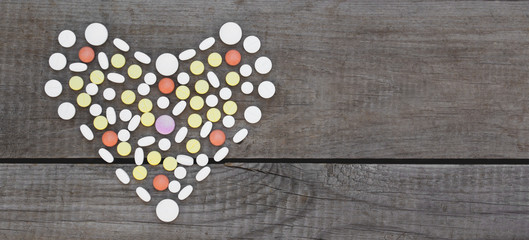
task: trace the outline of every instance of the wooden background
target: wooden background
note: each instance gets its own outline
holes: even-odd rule
[[[238,238],[325,239],[529,239],[529,192],[528,165],[388,165],[281,163],[283,159],[300,159],[419,158],[527,158],[529,154],[529,33],[529,2],[443,1],[143,1],[20,1],[2,0],[0,4],[0,150],[3,159],[28,159],[35,164],[0,164],[0,239],[104,239],[108,238],[213,239]],[[167,51],[176,53],[195,46],[204,38],[217,35],[218,28],[226,21],[239,22],[245,35],[255,34],[263,41],[262,53],[274,60],[273,72],[265,78],[275,82],[279,90],[271,101],[247,100],[261,107],[264,113],[262,121],[251,128],[249,137],[239,146],[231,146],[230,159],[272,159],[278,163],[229,163],[213,166],[212,174],[205,182],[196,185],[192,196],[180,204],[181,214],[173,224],[161,224],[155,217],[153,204],[143,204],[135,195],[133,186],[120,185],[113,175],[115,165],[131,170],[134,165],[76,164],[77,159],[96,158],[97,144],[85,142],[78,131],[78,125],[91,121],[88,114],[79,114],[74,121],[60,121],[55,111],[61,101],[44,96],[43,85],[49,78],[66,79],[67,75],[51,71],[46,63],[50,54],[61,50],[55,39],[62,29],[72,29],[80,36],[90,22],[101,22],[108,26],[111,37],[122,37],[134,48],[155,56]],[[67,159],[68,164],[42,164],[39,159]],[[159,194],[155,200],[170,196]]]

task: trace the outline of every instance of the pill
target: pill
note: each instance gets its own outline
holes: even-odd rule
[[[176,143],[180,143],[184,140],[187,135],[188,131],[187,127],[181,127],[177,132],[175,136],[175,139],[174,139]]]
[[[119,169],[116,169],[115,173],[119,181],[124,184],[129,184],[130,182],[130,178],[126,172],[121,168],[117,168]]]
[[[146,54],[142,52],[138,51],[137,50],[134,54],[134,58],[141,63],[146,64],[150,64],[151,60],[151,58]]]
[[[237,109],[237,104],[235,102],[231,101],[228,101],[224,103],[223,107],[223,111],[228,115],[232,115],[236,113]]]
[[[61,46],[65,48],[69,48],[73,46],[75,44],[76,40],[76,35],[70,30],[63,30],[58,36],[58,41]]]
[[[161,191],[163,191],[167,189],[169,182],[169,181],[168,177],[162,174],[158,174],[160,175],[156,175],[153,180],[153,186],[156,190]]]
[[[188,73],[184,72],[180,72],[177,76],[177,80],[179,84],[184,85],[188,83],[189,83],[190,77]]]
[[[206,100],[206,104],[210,107],[215,107],[218,103],[218,98],[214,95],[209,95],[208,97],[207,95],[205,102]]]
[[[231,50],[229,50],[225,55],[225,60],[227,64],[231,66],[235,66],[239,64],[241,60],[241,55],[237,50],[233,49]]]
[[[212,145],[216,146],[220,146],[224,144],[226,139],[225,133],[221,130],[217,129],[217,130],[212,131],[210,135],[209,134],[209,139]]]
[[[114,157],[112,155],[107,149],[101,148],[98,151],[99,156],[106,162],[108,163],[112,163],[114,161]]]
[[[99,46],[105,43],[108,37],[108,32],[105,26],[100,23],[90,23],[85,30],[85,38],[89,44],[93,45],[94,46]]]
[[[88,107],[90,105],[91,101],[91,96],[86,93],[82,93],[77,96],[77,104],[81,107]]]
[[[247,95],[252,93],[254,88],[253,84],[250,82],[243,82],[245,83],[241,84],[241,90],[244,94],[248,94]]]
[[[256,123],[260,121],[262,115],[261,111],[258,107],[254,106],[247,107],[244,113],[244,117],[247,122],[252,124]]]
[[[106,110],[106,116],[109,124],[112,125],[116,123],[117,118],[116,113],[113,107],[108,107]]]
[[[185,168],[183,167],[177,167],[176,169],[175,167],[174,174],[177,179],[181,179],[185,178],[185,177],[187,174],[187,172]]]
[[[219,53],[213,52],[215,53],[211,53],[208,57],[208,61],[209,65],[213,67],[217,67],[221,65],[222,61],[222,57]]]
[[[144,126],[148,127],[152,126],[155,122],[155,117],[152,113],[148,112],[147,113],[143,113],[141,117],[141,122]]]
[[[173,54],[167,53],[162,53],[156,60],[155,65],[157,70],[161,75],[166,76],[170,76],[174,74],[177,70],[179,65],[178,60]]]
[[[207,111],[207,115],[206,115],[208,120],[214,123],[219,121],[221,117],[221,111],[216,108],[212,108]]]
[[[77,62],[75,63],[71,63],[69,66],[70,71],[75,72],[82,72],[86,71],[88,67],[87,66],[85,63]]]
[[[117,146],[117,151],[119,155],[124,156],[128,156],[131,152],[131,145],[127,142],[120,142]]]
[[[138,94],[142,95],[140,96],[145,96],[149,94],[150,92],[150,88],[148,84],[144,83],[140,83],[137,88]]]
[[[174,116],[178,116],[179,115],[184,111],[187,104],[185,101],[179,101],[176,105],[175,103],[174,109],[173,107],[172,113]]]
[[[142,148],[136,148],[134,155],[135,164],[139,166],[143,164],[144,160],[144,152]]]
[[[226,128],[230,128],[234,126],[235,122],[235,120],[233,116],[225,116],[223,119],[223,124]]]
[[[102,113],[102,107],[98,104],[92,104],[89,109],[90,114],[95,117],[101,115]]]
[[[61,53],[53,53],[49,58],[49,66],[54,70],[58,71],[64,69],[67,63],[67,60],[65,56]]]
[[[202,120],[201,116],[195,113],[191,114],[190,114],[188,118],[188,123],[191,128],[198,128],[202,124]]]
[[[127,72],[128,76],[132,79],[137,79],[141,77],[142,71],[141,67],[140,66],[136,64],[133,64],[129,66]]]
[[[103,92],[103,98],[106,100],[110,101],[114,99],[116,95],[116,93],[114,89],[112,88],[106,88]]]
[[[143,166],[137,165],[133,170],[133,177],[137,180],[142,180],[146,178],[147,174],[147,169]]]
[[[214,45],[215,41],[216,40],[212,37],[211,37],[204,39],[199,45],[199,49],[202,51],[204,51],[210,48]]]
[[[271,98],[275,93],[275,87],[273,83],[269,81],[264,81],[260,83],[258,87],[258,92],[261,97],[267,99]]]
[[[115,83],[124,83],[125,81],[125,77],[122,75],[118,73],[108,73],[107,75],[107,79],[112,82]]]
[[[104,79],[104,73],[102,71],[98,70],[95,70],[90,73],[90,81],[95,84],[99,84],[103,83]]]
[[[124,122],[128,122],[132,117],[132,113],[131,111],[127,109],[124,109],[120,111],[119,116],[120,120]]]
[[[162,96],[157,99],[157,106],[161,109],[165,109],[170,105],[170,101],[169,98],[165,97],[166,96]]]
[[[219,95],[221,99],[226,100],[230,99],[232,95],[232,91],[229,88],[225,87],[223,88],[219,91]]]
[[[158,146],[160,150],[165,151],[169,150],[171,146],[171,144],[170,140],[166,138],[162,138],[158,143]]]
[[[147,73],[146,73],[144,77],[144,82],[149,85],[154,85],[156,83],[157,79],[155,74],[151,72]]]
[[[180,53],[178,58],[182,61],[184,61],[188,60],[192,58],[196,55],[196,51],[193,49],[188,49]]]
[[[163,135],[171,134],[170,133],[174,131],[175,126],[175,122],[173,118],[171,116],[167,115],[160,115],[156,120],[155,127],[158,132]]]
[[[110,62],[113,67],[118,69],[123,67],[125,65],[126,61],[125,57],[121,54],[115,54],[111,57]]]
[[[159,219],[163,222],[170,222],[174,221],[177,217],[179,213],[179,209],[178,205],[174,200],[170,199],[164,199],[157,204],[156,209],[156,214]]]
[[[207,93],[209,89],[209,85],[207,81],[203,80],[198,80],[195,84],[195,91],[199,94],[203,94]]]
[[[190,91],[188,87],[182,85],[177,88],[175,92],[177,98],[181,100],[184,100],[188,98],[190,94]]]
[[[118,137],[119,141],[120,141],[124,142],[129,140],[130,138],[130,133],[129,131],[125,129],[120,129],[122,130],[118,131]]]
[[[127,129],[132,132],[135,130],[136,130],[140,123],[141,119],[142,118],[138,115],[133,116],[129,122]]]
[[[44,88],[46,95],[48,95],[50,97],[55,97],[59,96],[62,92],[62,84],[57,80],[52,79],[52,80],[47,81]]]
[[[204,105],[204,100],[199,96],[193,96],[190,101],[190,106],[192,109],[197,111],[201,109]]]
[[[174,82],[172,79],[168,78],[163,78],[159,81],[158,86],[158,87],[161,93],[165,94],[169,94],[170,93],[174,90],[175,86]]]
[[[125,90],[121,95],[121,99],[124,104],[129,105],[133,103],[135,101],[136,97],[134,92],[130,90]]]
[[[225,78],[226,83],[231,86],[235,86],[239,83],[240,79],[240,77],[238,73],[233,71],[227,74]]]
[[[161,154],[159,152],[155,151],[152,151],[147,154],[147,159],[148,163],[154,166],[158,165],[160,163],[161,159]]]
[[[85,46],[80,49],[78,53],[78,56],[81,61],[85,63],[88,63],[92,62],[95,57],[95,53],[93,49],[91,47]]]
[[[209,161],[209,159],[207,155],[205,154],[200,154],[196,157],[196,161],[197,165],[202,167],[207,165]]]
[[[201,146],[199,141],[195,139],[189,139],[186,144],[186,148],[189,153],[194,154],[198,152],[200,150]]]
[[[130,46],[123,40],[119,38],[115,38],[113,41],[113,45],[120,50],[124,52],[128,52],[130,50]]]
[[[109,61],[107,56],[104,52],[100,52],[99,54],[98,52],[98,62],[101,68],[101,69],[106,70],[109,68]]]
[[[195,175],[196,181],[200,182],[204,180],[209,175],[211,171],[210,167],[206,167],[208,166],[204,167],[200,170],[199,171],[196,175],[196,177]]]
[[[255,36],[247,36],[243,42],[243,47],[247,53],[255,53],[260,49],[261,45],[260,39]]]
[[[248,64],[243,64],[240,68],[239,73],[244,77],[249,77],[252,73],[252,67]]]
[[[212,122],[208,121],[206,121],[202,127],[200,131],[200,137],[205,138],[208,136],[211,131],[213,126]]]
[[[217,162],[222,161],[228,154],[229,153],[229,149],[226,147],[224,147],[220,149],[215,153],[214,158],[214,160]]]
[[[234,135],[233,140],[234,143],[239,143],[243,141],[246,137],[248,134],[248,130],[244,128],[240,130]]]
[[[83,88],[84,84],[84,82],[82,78],[78,76],[72,76],[69,81],[69,85],[71,89],[77,91]]]
[[[163,162],[163,168],[167,171],[174,171],[177,166],[177,162],[175,158],[173,157],[166,157]]]
[[[155,143],[156,140],[154,136],[146,136],[141,138],[140,138],[137,143],[139,147],[146,147],[151,145]]]
[[[192,193],[193,189],[194,188],[190,185],[188,185],[186,186],[180,190],[179,194],[178,195],[178,199],[180,200],[184,200]]]
[[[85,90],[88,95],[93,96],[97,94],[98,92],[98,87],[97,85],[93,83],[89,83],[89,85],[88,83]]]
[[[260,57],[255,61],[254,66],[256,71],[261,74],[265,74],[269,73],[272,67],[272,63],[270,59],[267,57],[264,56]]]
[[[186,166],[192,166],[194,161],[192,157],[187,155],[179,154],[178,156],[177,154],[176,160],[178,163],[179,164]]]
[[[137,187],[136,189],[136,193],[141,200],[145,202],[149,202],[151,199],[151,197],[147,190],[142,187]]]
[[[105,146],[110,147],[111,147],[115,146],[118,142],[118,138],[117,134],[113,131],[109,130],[110,131],[106,131],[102,136],[102,142]]]
[[[178,193],[176,192],[180,191],[181,185],[177,180],[173,180],[169,183],[168,190],[172,193]]]
[[[80,130],[83,136],[84,137],[88,140],[90,141],[94,139],[94,135],[92,131],[86,124],[82,124],[80,127]]]
[[[214,88],[218,88],[220,86],[220,82],[217,76],[214,72],[210,71],[207,74],[207,78],[209,82]]]
[[[232,22],[228,22],[224,24],[220,28],[219,32],[219,36],[222,42],[223,42],[228,45],[233,45],[237,43],[241,40],[242,36],[242,30],[240,26],[236,23]]]
[[[143,113],[150,112],[152,110],[153,106],[153,105],[150,99],[144,98],[145,99],[141,99],[138,103],[138,109]]]
[[[199,75],[203,73],[204,69],[204,64],[200,61],[193,61],[190,66],[190,71],[195,75]]]

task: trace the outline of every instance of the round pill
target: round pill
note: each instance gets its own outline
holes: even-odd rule
[[[255,62],[254,66],[256,71],[261,74],[265,74],[269,73],[272,67],[272,63],[270,59],[268,57],[262,56],[263,57],[259,57]]]
[[[264,81],[260,83],[258,87],[258,92],[261,97],[267,99],[272,98],[270,97],[274,96],[276,90],[274,85],[272,82],[268,81]]]
[[[204,94],[208,92],[209,88],[209,83],[207,81],[203,80],[198,80],[195,84],[195,91],[199,94]]]
[[[240,71],[240,74],[244,77],[249,77],[252,73],[252,67],[248,64],[243,64],[240,68],[239,73]]]
[[[187,172],[185,168],[180,166],[181,167],[177,167],[174,171],[174,174],[177,179],[181,179],[185,178],[185,177],[187,174]]]
[[[142,95],[140,96],[145,96],[149,94],[150,90],[150,88],[148,84],[144,83],[140,83],[137,88],[138,94]]]
[[[155,74],[151,72],[147,73],[146,73],[144,77],[144,82],[149,85],[154,85],[156,83],[157,79]]]
[[[134,92],[130,90],[125,90],[121,95],[121,99],[124,104],[129,105],[133,103],[135,101],[136,97]]]
[[[103,130],[108,126],[108,122],[106,118],[107,117],[102,116],[98,116],[94,118],[93,123],[94,127],[98,130]]]
[[[49,66],[54,70],[58,71],[63,69],[66,67],[67,61],[66,57],[61,53],[53,53],[49,58]]]
[[[177,80],[179,84],[184,85],[188,83],[190,79],[190,77],[188,73],[184,72],[180,72],[177,76]]]
[[[169,184],[168,188],[171,193],[177,193],[179,190],[180,192],[181,184],[176,180],[172,180]]]
[[[197,153],[200,149],[201,146],[199,141],[195,139],[191,139],[187,141],[186,146],[187,151],[192,154]]]
[[[202,74],[204,70],[204,66],[202,62],[198,61],[193,61],[190,66],[190,70],[194,75],[198,75]]]
[[[217,130],[212,131],[209,136],[209,139],[212,145],[216,146],[220,146],[223,145],[226,139],[225,133],[221,130],[217,129]]]
[[[204,51],[212,47],[215,42],[215,38],[211,37],[204,39],[199,45],[199,49],[202,51]]]
[[[124,122],[128,122],[132,117],[132,113],[131,111],[127,109],[122,109],[124,110],[121,110],[119,114],[119,118]]]
[[[205,102],[206,100],[206,104],[210,107],[215,107],[218,103],[218,98],[214,95],[209,95],[208,97],[207,95]]]
[[[118,139],[123,142],[128,141],[130,138],[130,133],[129,131],[125,129],[121,129],[118,133],[117,136],[118,134]]]
[[[221,111],[216,108],[212,108],[207,111],[207,119],[212,122],[214,123],[219,121],[221,116]]]
[[[235,122],[235,120],[233,116],[225,116],[223,119],[223,124],[226,128],[230,128],[234,126]]]
[[[184,100],[188,98],[190,94],[190,91],[188,87],[186,86],[180,86],[176,89],[175,93],[177,98],[181,100]]]
[[[241,40],[242,36],[242,31],[241,27],[237,24],[233,22],[228,22],[224,24],[220,28],[219,32],[219,36],[222,42],[223,42],[228,45],[233,45],[237,43]]]
[[[101,115],[102,111],[102,107],[98,104],[92,104],[89,109],[90,114],[95,117]]]
[[[136,166],[133,170],[133,177],[137,180],[142,180],[146,178],[147,174],[147,169],[143,166]]]
[[[162,138],[158,143],[158,146],[160,150],[165,151],[169,150],[171,146],[171,142],[170,140],[166,138]]]
[[[232,115],[236,113],[237,109],[237,104],[235,102],[231,101],[228,101],[224,103],[223,107],[223,111],[228,115]]]
[[[82,107],[88,107],[90,105],[91,101],[91,96],[86,93],[82,93],[77,96],[77,104]]]
[[[131,152],[131,145],[127,142],[120,142],[117,146],[117,151],[119,155],[124,156],[128,156]]]
[[[191,114],[190,114],[188,118],[188,123],[190,127],[194,128],[198,128],[202,124],[202,120],[201,116],[195,113]]]
[[[157,99],[157,106],[161,109],[165,109],[169,107],[170,103],[170,102],[169,98],[165,97],[166,96],[162,96]]]
[[[229,50],[225,55],[225,60],[227,64],[231,66],[235,66],[239,64],[241,60],[241,55],[237,50],[233,49],[231,50]]]
[[[152,111],[153,105],[150,99],[144,98],[145,99],[141,99],[138,104],[138,109],[142,112],[144,113]]]
[[[243,82],[245,83],[241,84],[241,90],[244,94],[248,94],[247,95],[252,93],[254,88],[253,84],[250,82]]]
[[[247,36],[243,42],[243,47],[247,53],[255,53],[260,49],[261,45],[260,39],[255,36]]]
[[[258,122],[261,118],[262,114],[260,109],[258,107],[254,106],[247,107],[244,113],[245,120],[249,123],[253,124]]]
[[[227,74],[225,78],[227,84],[231,86],[235,86],[239,83],[240,79],[240,77],[238,73],[233,71]]]
[[[230,99],[232,95],[232,91],[229,88],[225,87],[223,88],[219,91],[219,95],[221,99],[226,100]]]
[[[113,131],[109,131],[111,130],[107,131],[102,135],[102,142],[105,146],[110,147],[112,147],[116,145],[118,141],[118,135]]]
[[[69,85],[71,89],[77,91],[83,88],[84,84],[84,82],[82,78],[78,76],[72,76],[69,81]]]
[[[136,64],[131,64],[133,65],[130,65],[127,71],[128,75],[131,79],[137,79],[141,77],[142,71],[141,67],[140,66]]]
[[[103,95],[104,99],[110,101],[114,99],[116,95],[116,93],[114,89],[112,88],[107,88],[103,91]]]
[[[58,41],[61,46],[65,48],[69,48],[73,46],[75,44],[76,40],[76,35],[70,30],[63,30],[58,36]]]
[[[107,70],[109,67],[109,63],[107,55],[103,52],[99,52],[98,55],[98,62],[100,66],[103,70]]]
[[[167,171],[173,171],[177,166],[177,162],[175,158],[173,157],[166,157],[163,162],[163,168]]]
[[[169,182],[169,181],[168,177],[162,174],[158,174],[160,175],[156,175],[153,180],[153,186],[156,190],[161,191],[163,191],[167,189]]]
[[[178,70],[179,62],[178,64],[178,59],[173,54],[167,53],[162,53],[157,59],[155,64],[157,70],[161,75],[165,76],[169,76],[174,74]]]
[[[96,95],[98,91],[98,87],[97,85],[93,83],[90,83],[86,85],[86,89],[85,89],[87,94],[91,96],[92,96]]]
[[[90,44],[94,46],[99,46],[105,43],[108,37],[108,32],[105,26],[100,23],[93,23],[89,25],[88,25],[86,29],[85,30],[85,38],[89,44]]]
[[[57,80],[52,80],[54,79],[47,81],[44,88],[45,93],[50,97],[55,97],[59,96],[62,92],[62,87],[61,83]]]
[[[170,199],[164,199],[157,204],[156,209],[156,214],[159,219],[163,222],[170,222],[174,221],[177,217],[179,213],[179,209],[178,205],[174,200]]]
[[[222,57],[219,53],[213,52],[208,57],[208,61],[209,65],[213,67],[217,67],[221,65],[222,61]]]
[[[143,113],[141,117],[141,122],[143,126],[149,127],[153,125],[155,121],[155,117],[152,113],[148,112],[144,113]]]
[[[125,57],[121,54],[114,54],[111,58],[111,64],[113,67],[118,69],[123,67],[125,65],[126,61]]]
[[[208,156],[205,154],[199,154],[196,158],[197,165],[202,166],[200,167],[205,166],[208,164],[209,160]]]
[[[204,100],[199,96],[193,96],[190,101],[190,106],[192,109],[197,111],[201,109],[204,105]]]
[[[90,81],[95,84],[100,84],[104,81],[105,77],[103,72],[99,70],[95,70],[90,73]]]
[[[72,119],[75,115],[76,112],[75,107],[74,105],[68,102],[63,102],[65,103],[61,103],[58,108],[58,114],[60,118],[64,120],[68,120]]]
[[[80,60],[85,63],[89,63],[93,61],[95,57],[95,53],[93,49],[90,47],[87,46],[83,47],[79,50],[78,55]]]
[[[149,164],[155,166],[159,164],[161,160],[161,154],[159,152],[155,151],[150,151],[147,156],[147,160]]]
[[[172,133],[175,128],[175,122],[173,118],[171,116],[167,115],[160,115],[156,120],[155,127],[157,131],[161,134],[166,135]]]
[[[163,78],[159,81],[158,86],[158,87],[161,93],[165,94],[169,94],[170,93],[174,90],[175,86],[174,82],[172,79],[168,78]]]

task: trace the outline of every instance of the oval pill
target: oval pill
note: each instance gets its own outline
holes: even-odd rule
[[[76,40],[76,35],[70,30],[63,30],[58,36],[58,41],[61,46],[65,48],[69,48],[73,46],[75,44]]]
[[[265,74],[269,73],[272,68],[272,63],[270,59],[267,57],[264,56],[260,57],[255,61],[254,66],[256,71],[261,74]]]
[[[137,50],[134,54],[134,58],[141,63],[146,64],[150,64],[151,60],[151,58],[146,54],[142,52],[138,51]]]
[[[234,45],[240,41],[242,37],[242,30],[240,26],[236,23],[232,22],[228,22],[224,24],[220,28],[219,32],[219,36],[222,42],[223,42],[228,45]]]
[[[125,185],[130,183],[130,178],[126,172],[121,168],[117,168],[119,169],[116,169],[115,173],[118,179],[121,183],[125,184]]]
[[[179,115],[184,111],[186,106],[187,106],[187,103],[184,101],[179,101],[174,107],[172,111],[172,113],[174,116],[178,116]]]
[[[85,63],[75,62],[77,63],[73,63],[69,65],[69,67],[70,71],[75,72],[82,72],[86,71],[88,67],[87,66]]]
[[[139,166],[140,165],[142,165],[144,161],[144,152],[142,148],[136,148],[134,155],[135,164]]]
[[[181,167],[177,167],[174,171],[174,174],[177,179],[181,179],[185,178],[185,177],[187,174],[187,172],[185,168],[180,166]]]
[[[170,76],[174,74],[177,70],[179,65],[178,60],[173,54],[167,53],[163,53],[156,59],[155,66],[157,70],[161,75],[166,76]]]
[[[218,88],[220,86],[220,82],[217,76],[214,72],[210,71],[207,74],[207,78],[209,82],[214,88]]]
[[[123,40],[119,38],[115,38],[113,41],[113,45],[120,50],[124,52],[128,52],[130,50],[130,46]]]
[[[86,139],[90,141],[94,139],[94,135],[92,131],[86,124],[82,124],[80,127],[80,130],[83,136]]]
[[[109,124],[112,125],[116,123],[117,119],[116,113],[113,107],[108,107],[106,110],[106,116]]]
[[[59,96],[62,92],[62,84],[57,80],[52,79],[52,80],[47,81],[44,87],[44,90],[47,96],[48,95],[50,97],[55,97]]]
[[[244,113],[244,117],[247,122],[253,124],[259,122],[262,116],[261,110],[257,107],[255,106],[251,106],[247,108]]]
[[[133,170],[133,177],[137,180],[142,180],[146,178],[147,174],[147,169],[143,166],[136,166]]]
[[[103,24],[99,23],[90,23],[85,30],[85,38],[89,44],[90,44],[94,46],[99,46],[105,43],[108,37],[108,31],[106,27]]]
[[[49,58],[49,66],[54,70],[58,71],[63,69],[66,67],[67,61],[66,56],[61,53],[53,53]]]
[[[177,163],[186,166],[192,166],[194,161],[192,157],[187,155],[179,154],[176,158]]]
[[[240,130],[234,135],[233,140],[234,143],[239,143],[243,141],[246,137],[248,134],[248,130],[244,128]]]
[[[154,136],[146,136],[141,138],[140,138],[137,143],[139,147],[146,147],[151,145],[155,143],[156,140]]]
[[[178,195],[178,199],[180,200],[184,200],[192,193],[193,189],[194,188],[190,185],[188,185],[186,186],[180,190],[179,194]]]
[[[127,129],[131,132],[134,132],[132,131],[136,130],[140,123],[141,119],[142,118],[138,115],[133,116],[129,122]]]
[[[202,51],[204,51],[210,48],[214,45],[215,41],[215,38],[211,37],[204,39],[199,45],[199,49]]]
[[[205,154],[200,154],[196,157],[196,161],[197,165],[202,167],[207,165],[209,161],[209,159],[207,155]]]
[[[186,127],[181,127],[177,132],[175,136],[175,139],[174,139],[176,143],[181,143],[185,138],[187,136],[188,130]]]
[[[214,158],[214,160],[217,162],[222,161],[228,154],[229,153],[229,149],[226,147],[224,147],[220,149],[215,153]]]
[[[196,177],[195,175],[196,181],[200,182],[204,180],[209,175],[211,171],[210,167],[206,167],[208,166],[204,167],[200,170],[199,171],[196,175]]]
[[[177,217],[179,213],[179,209],[178,205],[174,200],[170,199],[164,199],[157,204],[156,209],[156,214],[159,219],[163,222],[170,222],[174,221]]]
[[[122,75],[118,73],[108,73],[107,75],[107,79],[112,82],[117,83],[124,83],[125,81],[125,77]]]
[[[136,189],[136,193],[141,200],[145,202],[149,202],[151,199],[151,197],[147,190],[142,187],[137,187]]]
[[[179,54],[179,58],[181,61],[185,61],[190,59],[194,57],[196,55],[196,51],[193,49],[188,49],[184,51]]]
[[[181,184],[176,180],[172,180],[169,184],[168,188],[171,193],[177,193],[179,190],[180,192]]]
[[[102,159],[108,163],[112,163],[114,161],[114,157],[112,155],[107,149],[101,148],[98,151],[98,153]]]
[[[206,122],[205,122],[200,131],[200,137],[205,138],[209,135],[211,131],[213,126],[212,122],[208,121]]]
[[[109,61],[107,56],[104,52],[100,52],[99,54],[98,52],[98,62],[101,68],[101,69],[106,70],[109,68]]]

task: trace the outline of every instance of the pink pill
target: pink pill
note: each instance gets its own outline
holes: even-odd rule
[[[161,134],[166,135],[171,133],[175,128],[175,122],[172,117],[171,117],[167,115],[162,115],[156,119],[155,126],[157,131]]]

